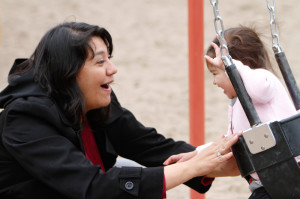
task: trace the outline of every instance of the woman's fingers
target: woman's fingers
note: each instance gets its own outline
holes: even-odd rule
[[[204,165],[206,169],[204,175],[211,176],[209,177],[232,175],[237,175],[235,174],[239,172],[238,171],[233,154],[231,150],[231,146],[236,143],[236,142],[241,134],[240,132],[240,134],[236,134],[227,136],[226,137],[223,135],[209,146],[199,153],[199,155],[200,155],[198,160],[199,162],[205,160]],[[203,163],[202,166],[203,168]]]
[[[167,165],[178,162],[183,162],[188,160],[192,158],[196,155],[197,155],[197,151],[192,151],[190,152],[182,153],[175,155],[170,156],[170,157],[162,164],[166,166]]]
[[[173,163],[178,161],[180,159],[177,155],[173,155],[171,156],[166,160],[164,160],[166,161],[162,164],[166,166]]]
[[[223,136],[207,147],[200,151],[198,155],[191,161],[195,162],[190,165],[197,165],[198,176],[199,175],[206,175],[212,172],[215,175],[219,173],[217,168],[221,165],[222,165],[226,162],[231,158],[232,158],[233,154],[230,149],[233,144],[237,141],[239,135],[235,134],[235,135],[226,136],[228,137]]]
[[[231,176],[236,176],[240,175],[240,173],[238,167],[236,163],[236,161],[232,153],[227,153],[229,154],[224,155],[224,157],[220,160],[221,162],[216,168],[212,170],[213,171],[206,176],[208,177],[214,177]]]
[[[230,152],[228,153],[227,153],[223,155],[217,156],[218,159],[219,157],[220,162],[222,162],[226,161],[232,157],[234,155],[232,154],[234,153]]]
[[[222,136],[216,143],[217,147],[216,152],[217,157],[221,157],[225,155],[233,153],[231,151],[231,146],[236,143],[240,134],[235,134],[226,137]],[[232,157],[232,155],[229,155],[229,157]]]
[[[231,147],[238,139],[238,137],[242,134],[236,133],[238,134],[233,134],[225,137],[224,135],[222,139],[221,137],[221,143],[219,143],[221,147],[222,148],[226,149]]]

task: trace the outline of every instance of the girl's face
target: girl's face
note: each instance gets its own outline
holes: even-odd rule
[[[85,101],[85,111],[87,112],[90,110],[99,108],[104,107],[110,104],[111,100],[110,95],[112,90],[110,84],[114,81],[113,74],[117,73],[117,69],[115,65],[111,62],[110,57],[111,56],[108,52],[107,47],[104,42],[100,37],[91,37],[90,46],[92,47],[94,54],[94,58],[92,53],[88,50],[88,56],[85,62],[79,72],[77,76],[77,82],[80,88],[84,95]]]
[[[225,71],[217,67],[210,65],[212,64],[207,63],[207,66],[209,70],[213,75],[214,77],[213,84],[218,86],[219,87],[223,89],[225,96],[226,94],[228,98],[231,99],[237,96],[232,84],[229,78],[225,72]]]

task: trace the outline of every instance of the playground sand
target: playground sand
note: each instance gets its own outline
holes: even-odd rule
[[[156,127],[157,131],[168,137],[189,142],[188,51],[188,37],[187,0],[162,0],[158,1],[144,0],[97,0],[71,0],[50,1],[42,0],[0,0],[0,7],[1,30],[0,59],[1,74],[0,83],[1,89],[5,87],[8,72],[15,58],[30,56],[43,34],[50,28],[63,21],[81,21],[102,26],[109,30],[114,40],[114,62],[118,67],[118,73],[113,88],[117,94],[122,105],[131,110],[144,125]],[[219,2],[219,9],[224,22],[225,28],[241,24],[246,25],[256,24],[259,31],[263,33],[265,41],[271,52],[271,42],[269,26],[269,15],[265,1],[257,0],[246,1],[232,0]],[[300,68],[295,64],[300,62],[300,56],[297,56],[300,40],[298,36],[300,20],[296,20],[299,5],[292,0],[277,1],[276,8],[276,16],[280,30],[280,43],[286,54],[296,79],[300,81]],[[207,142],[217,139],[221,134],[225,134],[227,130],[227,106],[229,102],[221,90],[212,85],[212,76],[205,67],[205,134]],[[239,177],[217,178],[205,198],[210,199],[234,199],[247,198],[250,194],[246,181]],[[208,0],[204,2],[205,50],[215,35],[212,8]],[[168,198],[175,199],[189,199],[189,189],[182,184],[167,193]],[[274,64],[275,71],[279,71],[276,64]]]

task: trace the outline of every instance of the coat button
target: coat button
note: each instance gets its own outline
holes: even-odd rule
[[[133,182],[129,181],[128,180],[125,184],[125,188],[128,190],[132,190],[134,187],[134,186]]]

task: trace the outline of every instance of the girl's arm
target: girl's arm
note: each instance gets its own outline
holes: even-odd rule
[[[246,89],[253,102],[264,103],[266,103],[272,99],[274,95],[274,91],[275,87],[277,81],[279,81],[272,73],[265,69],[252,69],[248,66],[243,64],[242,62],[236,60],[232,60],[236,66],[237,70],[238,70],[243,81]]]

